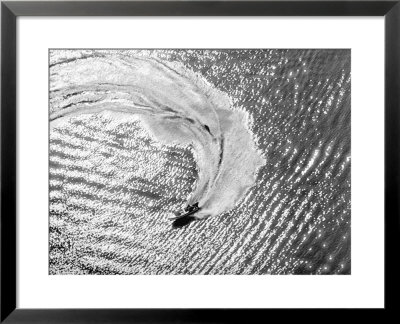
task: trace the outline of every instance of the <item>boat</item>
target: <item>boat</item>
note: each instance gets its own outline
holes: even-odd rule
[[[194,204],[186,206],[182,212],[181,213],[177,213],[171,216],[170,219],[174,220],[179,219],[190,216],[197,212],[201,209],[198,205],[198,202]]]

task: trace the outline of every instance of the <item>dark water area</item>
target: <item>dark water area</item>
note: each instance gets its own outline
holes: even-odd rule
[[[182,209],[196,185],[199,172],[191,147],[169,146],[156,141],[136,116],[123,116],[108,111],[62,118],[50,131],[50,239],[49,274],[351,274],[351,125],[350,50],[289,50],[187,50],[121,51],[123,55],[139,55],[150,56],[166,62],[179,62],[189,70],[199,74],[217,89],[229,95],[234,109],[245,111],[249,115],[248,127],[257,149],[266,161],[258,171],[256,181],[231,210],[200,220],[170,221],[167,216]],[[74,55],[107,55],[111,51],[69,53],[51,55],[50,64]],[[240,167],[234,176],[240,177]]]

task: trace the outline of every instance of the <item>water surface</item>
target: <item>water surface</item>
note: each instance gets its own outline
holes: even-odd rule
[[[50,241],[49,270],[52,274],[349,274],[350,268],[350,50],[204,50],[88,51],[52,51],[50,58]],[[206,212],[199,216],[205,219],[174,227],[167,216],[199,198]],[[174,90],[166,92],[165,87],[168,82],[152,72],[150,77],[137,78],[140,73],[128,74],[138,58],[174,69],[171,75],[162,69],[161,76],[171,79]],[[136,79],[138,89],[135,94],[125,81]],[[77,65],[89,74],[77,73]],[[112,65],[113,74],[104,64]],[[99,87],[99,80],[109,79]],[[226,154],[221,165],[221,151]]]

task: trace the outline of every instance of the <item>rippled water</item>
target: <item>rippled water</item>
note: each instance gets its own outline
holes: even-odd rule
[[[50,242],[49,271],[53,274],[350,274],[350,50],[160,50],[138,51],[54,51],[50,54]],[[167,140],[162,136],[171,133],[171,128],[155,137],[153,119],[140,113],[128,114],[112,108],[123,99],[132,102],[120,88],[127,76],[112,79],[109,68],[102,66],[96,71],[91,60],[97,58],[116,66],[116,57],[128,60],[137,57],[154,60],[197,76],[205,87],[200,91],[229,102],[228,112],[246,117],[238,121],[238,132],[231,132],[226,138],[234,138],[228,155],[224,158],[231,171],[224,180],[229,186],[208,186],[206,197],[213,197],[213,207],[222,205],[231,189],[236,192],[242,184],[240,193],[220,210],[214,208],[204,219],[191,222],[183,226],[173,226],[167,216],[182,208],[198,189],[203,170],[217,170],[212,158],[200,162],[195,146]],[[75,81],[76,68],[67,71],[68,66],[75,66],[78,61],[93,74],[81,75],[81,80],[96,76],[102,71],[112,84],[100,89],[102,103],[108,99],[109,106],[82,114],[82,107],[92,105],[94,98],[90,90],[100,88],[87,81],[84,88]],[[168,98],[185,111],[194,105],[194,95],[183,99],[170,91]],[[77,101],[82,102],[80,112],[53,116],[64,107],[71,109]],[[158,76],[149,82],[149,89],[160,88]],[[240,160],[237,155],[244,157],[259,153],[261,159]],[[212,125],[213,121],[202,113],[198,119]],[[246,170],[254,170],[254,178],[244,177]],[[237,142],[246,136],[242,129],[249,135],[249,142]],[[161,101],[160,96],[153,95],[151,102]],[[67,83],[71,91],[60,94]],[[176,125],[178,139],[184,138]],[[253,144],[255,150],[246,151]],[[211,134],[217,130],[210,126]]]

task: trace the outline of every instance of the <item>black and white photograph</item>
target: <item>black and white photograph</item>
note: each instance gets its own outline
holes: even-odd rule
[[[49,275],[340,275],[351,275],[351,49],[217,49],[49,49]]]

